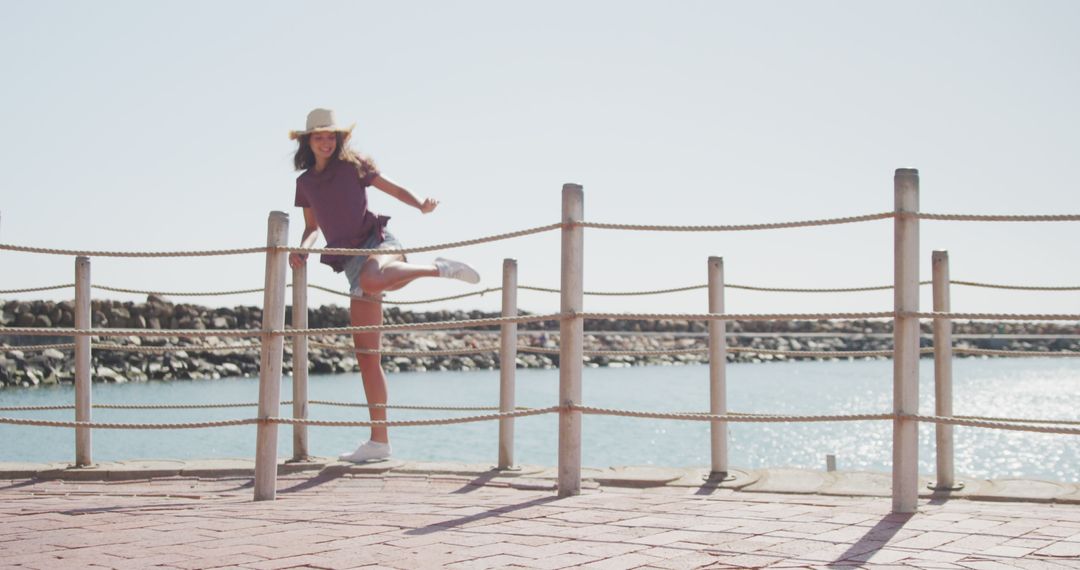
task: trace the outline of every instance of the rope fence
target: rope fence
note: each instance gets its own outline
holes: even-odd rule
[[[650,225],[603,223],[582,221],[574,224],[583,228],[661,232],[717,232],[750,231],[784,229],[846,224],[880,220],[895,217],[895,212],[883,212],[879,213],[857,216],[786,222],[732,225]]]
[[[847,293],[892,290],[894,285],[830,288],[807,288],[773,287],[728,283],[725,288],[763,292],[798,293]],[[180,297],[219,296],[259,293],[263,292],[264,288],[256,288],[232,290],[191,292],[143,290],[100,285],[91,285],[91,289],[122,293]],[[972,287],[1022,291],[1080,291],[1080,286],[1037,286],[998,284],[958,280],[952,280],[949,284]],[[584,291],[583,294],[589,296],[647,296],[707,289],[708,284],[700,284],[672,288],[632,291]],[[400,305],[425,304],[474,297],[501,291],[502,287],[491,287],[477,291],[434,298],[414,300],[400,300],[382,299],[383,304]],[[56,285],[16,289],[0,289],[0,294],[11,294],[57,290],[75,287],[74,282]],[[349,292],[309,283],[309,288],[348,298],[354,298]],[[556,288],[520,285],[516,289],[557,294],[561,291]],[[919,281],[920,286],[931,285],[932,281]]]
[[[303,248],[287,246],[288,216],[272,212],[265,247],[160,252],[86,251],[0,244],[0,251],[76,256],[76,284],[1,290],[0,294],[42,292],[75,287],[78,307],[72,328],[0,327],[0,335],[77,337],[77,343],[30,345],[6,350],[76,350],[76,406],[0,406],[0,411],[76,410],[74,422],[0,417],[0,424],[76,428],[76,464],[89,465],[90,429],[184,429],[257,425],[255,499],[274,498],[277,431],[265,428],[277,424],[293,426],[294,449],[306,448],[306,426],[343,427],[391,427],[430,426],[489,421],[500,421],[500,468],[510,465],[504,454],[504,434],[513,432],[509,419],[559,413],[559,495],[564,496],[580,493],[580,422],[582,414],[710,422],[714,473],[727,472],[727,423],[894,421],[894,458],[917,457],[917,423],[1077,435],[1080,420],[1047,420],[953,415],[949,385],[949,409],[929,415],[918,414],[918,356],[935,350],[920,347],[920,320],[934,320],[934,344],[949,362],[953,353],[986,356],[1079,356],[1080,350],[991,350],[952,345],[951,327],[954,320],[1039,321],[1079,321],[1080,314],[958,313],[937,302],[941,284],[1023,291],[1080,291],[1080,286],[1023,286],[947,280],[936,275],[933,281],[918,281],[918,221],[1019,222],[1080,222],[1080,215],[1000,215],[923,213],[918,211],[918,171],[898,168],[894,180],[896,210],[855,216],[752,224],[714,225],[643,225],[584,221],[582,187],[570,184],[563,187],[563,215],[559,223],[458,241],[402,249]],[[562,282],[560,289],[516,285],[516,261],[510,274],[505,263],[503,286],[423,300],[382,300],[389,305],[407,305],[449,301],[503,292],[503,315],[517,315],[516,296],[519,290],[561,294],[560,313],[414,323],[308,328],[304,317],[291,330],[284,325],[285,253],[356,255],[430,252],[507,240],[561,229],[563,253]],[[893,218],[895,226],[896,285],[828,288],[769,287],[723,283],[722,258],[709,258],[709,284],[636,291],[583,291],[583,229],[647,232],[742,232],[856,224]],[[446,406],[369,404],[306,399],[307,354],[309,348],[398,357],[432,357],[484,353],[502,353],[500,406]],[[726,411],[724,367],[726,353],[799,358],[895,358],[893,413],[813,415],[739,413]],[[249,351],[262,350],[259,403],[177,404],[89,404],[91,350],[153,353]],[[650,412],[581,405],[581,359],[595,357],[677,356],[702,354],[710,361],[710,412]],[[216,296],[264,293],[264,329],[110,329],[90,327],[89,290],[168,296]],[[166,258],[254,254],[267,255],[266,287],[200,292],[152,291],[89,284],[89,257]],[[893,319],[894,350],[789,350],[725,345],[726,321],[848,321]],[[793,313],[764,314],[723,312],[724,289],[788,293],[850,293],[897,289],[893,310],[877,312]],[[584,349],[583,320],[709,321],[710,347],[685,346],[627,350]],[[307,340],[319,336],[457,329],[490,329],[501,328],[502,344],[436,350],[358,349],[345,344]],[[513,406],[513,352],[559,355],[560,405],[543,408]],[[710,293],[708,313],[620,313],[583,311],[582,296],[651,296],[704,289]],[[89,408],[143,410],[257,407],[259,417],[184,423],[127,423],[90,421]],[[393,421],[322,420],[306,418],[308,403],[342,407],[483,413],[459,417]],[[265,366],[284,353],[283,337],[294,338],[295,390],[303,377],[303,389],[293,395],[295,418],[278,417],[279,393],[282,366]],[[90,341],[84,337],[258,338],[258,344],[237,344],[145,346]],[[893,512],[913,512],[916,498],[917,465],[898,459],[893,472]],[[560,348],[518,345],[514,324],[559,322]],[[308,288],[350,298],[349,293],[316,285],[306,285],[306,268],[294,272],[294,304],[304,316]],[[934,285],[935,300],[933,312],[919,311],[918,286]],[[939,476],[943,440],[938,430]],[[504,399],[509,368],[509,400]]]
[[[376,354],[391,357],[431,357],[494,353],[501,352],[501,347],[493,345],[455,349],[412,351],[389,349],[358,349],[350,345],[314,342],[308,345],[313,348],[351,352],[358,354]],[[727,347],[727,352],[782,356],[796,358],[854,358],[893,357],[893,350],[833,350],[813,351],[772,349],[732,345]],[[149,353],[247,351],[260,349],[260,345],[226,345],[220,346],[206,345],[165,346],[161,347],[93,343],[90,347],[95,350]],[[985,356],[1020,357],[1076,357],[1080,355],[1078,351],[1002,350],[984,349],[954,346],[953,351],[957,353]],[[652,356],[706,354],[710,350],[706,347],[639,350],[584,350],[582,355],[593,357],[628,356]],[[50,349],[72,350],[76,347],[74,343],[0,347],[1,350],[41,351]],[[560,354],[560,349],[525,345],[518,345],[515,350],[522,352],[555,355]],[[933,354],[933,347],[920,348],[920,354]]]
[[[345,407],[408,410],[447,411],[495,411],[500,409],[496,406],[442,406],[399,404],[374,404],[325,400],[308,400],[307,404]],[[196,409],[218,409],[252,407],[258,406],[258,402],[243,402],[241,403],[190,404],[94,404],[90,407],[96,409],[135,410]],[[51,411],[75,409],[75,405],[32,405],[28,406],[0,406],[0,411]],[[287,400],[279,403],[283,405],[292,405],[292,401]],[[517,409],[525,410],[530,408],[517,406]]]
[[[983,215],[882,212],[856,216],[769,223],[726,225],[649,225],[608,223],[579,221],[571,223],[557,223],[471,239],[410,248],[386,249],[272,247],[257,247],[202,250],[158,251],[131,251],[85,250],[47,248],[0,243],[0,250],[36,254],[96,257],[145,258],[201,257],[264,253],[274,251],[302,253],[325,253],[343,255],[369,255],[377,253],[418,253],[450,249],[517,238],[569,227],[618,230],[680,232],[714,232],[751,231],[849,224],[906,216],[929,220],[997,222],[1055,222],[1080,221],[1080,215],[1063,214],[1057,215]]]
[[[228,427],[256,424],[280,424],[331,427],[409,427],[451,425],[541,415],[561,411],[559,406],[543,408],[524,409],[507,412],[439,419],[383,421],[317,420],[309,419],[273,417],[265,418],[251,418],[198,422],[158,423],[92,422],[46,420],[0,417],[0,424],[47,427],[101,429],[168,430],[175,429],[194,429]]]
[[[64,421],[0,417],[0,424],[68,428],[157,430],[214,428],[259,424],[280,424],[331,427],[411,427],[451,425],[541,415],[559,412],[567,409],[588,414],[651,419],[740,423],[804,423],[891,420],[902,418],[930,423],[1005,430],[1068,435],[1080,435],[1080,428],[1049,426],[1039,424],[1078,425],[1075,421],[1008,419],[1004,421],[985,421],[960,417],[943,417],[926,415],[885,413],[879,414],[789,415],[743,414],[734,413],[720,414],[673,412],[649,412],[574,405],[566,407],[556,406],[460,417],[416,420],[376,421],[329,420],[272,417],[268,418],[250,418],[197,422],[151,423],[99,422]],[[1032,425],[1020,425],[1020,421]]]
[[[1015,423],[1024,420],[1013,420],[1009,422],[997,421],[985,421],[927,415],[906,414],[901,417],[921,422],[958,426],[984,428],[1012,431],[1019,431],[1041,433],[1069,435],[1080,435],[1080,428],[1058,427],[1049,427],[1032,423],[1027,425]]]

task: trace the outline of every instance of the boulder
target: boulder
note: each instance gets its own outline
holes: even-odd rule
[[[49,348],[44,350],[41,354],[41,356],[49,360],[62,361],[65,359],[65,354],[61,351],[53,348]]]

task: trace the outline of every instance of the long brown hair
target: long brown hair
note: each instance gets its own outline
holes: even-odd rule
[[[360,154],[347,145],[348,133],[335,131],[336,143],[336,155],[331,159],[345,161],[354,164],[361,179],[377,169],[375,163],[371,158]],[[310,133],[298,137],[298,147],[294,157],[294,166],[296,170],[307,170],[315,166],[315,157],[310,145]]]

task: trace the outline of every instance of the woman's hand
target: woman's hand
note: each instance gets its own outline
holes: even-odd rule
[[[429,198],[427,198],[420,203],[419,208],[420,211],[425,214],[429,213],[435,209],[438,205],[440,201]]]
[[[289,259],[289,263],[290,267],[294,269],[304,265],[306,262],[308,255],[309,254],[297,252],[290,252]]]

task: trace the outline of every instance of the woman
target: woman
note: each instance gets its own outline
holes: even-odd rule
[[[427,214],[436,208],[440,202],[431,198],[419,199],[406,189],[381,176],[373,162],[352,150],[347,145],[352,128],[339,126],[331,110],[319,108],[308,113],[305,130],[290,132],[290,138],[299,142],[294,158],[295,169],[304,171],[297,179],[295,205],[303,209],[305,227],[300,247],[313,248],[320,230],[326,235],[327,247],[366,249],[401,249],[401,244],[385,228],[390,217],[376,215],[367,208],[366,188],[371,186]],[[466,263],[438,258],[431,264],[410,264],[402,254],[388,253],[368,256],[321,255],[321,261],[347,277],[352,297],[350,312],[352,326],[378,325],[382,323],[381,295],[383,291],[395,290],[420,277],[440,277],[457,279],[474,284],[479,282],[479,274]],[[356,352],[367,402],[371,405],[387,403],[386,379],[377,353]],[[372,426],[369,440],[363,443],[352,452],[340,455],[341,460],[357,462],[390,457],[391,451],[386,427]],[[380,332],[354,334],[354,344],[357,350],[380,348]],[[369,407],[371,421],[386,420],[386,412],[384,407]],[[292,253],[288,261],[295,268],[306,262],[306,254]]]

